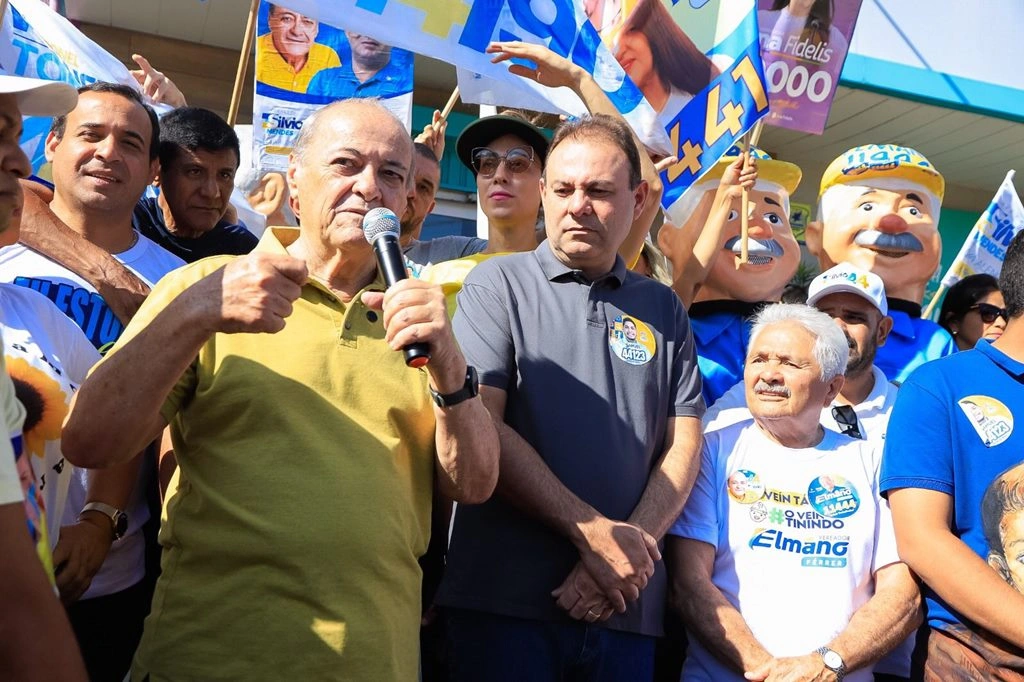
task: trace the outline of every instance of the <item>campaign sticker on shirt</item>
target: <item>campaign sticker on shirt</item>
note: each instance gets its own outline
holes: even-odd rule
[[[855,513],[860,505],[859,496],[853,484],[841,476],[824,474],[812,480],[808,488],[807,497],[809,502],[816,512],[823,516],[833,518],[845,518]]]
[[[764,497],[764,486],[755,472],[748,470],[736,470],[727,478],[727,487],[729,495],[732,499],[742,504],[753,504]]]
[[[1007,440],[1013,431],[1013,415],[1003,403],[989,396],[973,395],[962,398],[957,402],[986,447],[993,447]]]
[[[767,519],[769,513],[767,507],[763,501],[759,501],[751,505],[749,512],[750,519],[756,523],[760,523]]]
[[[609,346],[617,357],[632,365],[643,365],[649,362],[654,356],[656,352],[656,344],[654,335],[648,326],[640,320],[629,316],[619,315],[614,320],[609,329]]]

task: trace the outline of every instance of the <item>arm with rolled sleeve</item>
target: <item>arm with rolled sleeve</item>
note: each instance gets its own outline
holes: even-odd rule
[[[667,562],[670,567],[670,604],[680,614],[687,628],[711,654],[738,672],[755,669],[773,658],[757,640],[736,607],[731,604],[712,580],[717,549],[720,539],[720,524],[717,491],[724,489],[717,460],[712,450],[718,442],[713,435],[702,451],[700,471],[681,515],[671,528],[666,545]]]

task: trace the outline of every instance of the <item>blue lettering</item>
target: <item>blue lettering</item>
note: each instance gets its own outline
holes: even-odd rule
[[[39,52],[38,47],[17,38],[11,41],[20,51],[18,60],[15,69],[15,73],[20,74],[24,74],[27,72],[28,62],[31,54],[35,54]]]
[[[54,299],[55,305],[62,311],[66,311],[68,308],[68,299],[74,290],[71,286],[64,284],[58,286]]]
[[[99,348],[109,343],[113,343],[120,335],[123,329],[121,322],[104,303],[103,306],[103,322],[100,331],[100,343],[96,344]]]
[[[512,16],[518,25],[525,30],[541,38],[551,38],[548,47],[561,56],[568,57],[572,43],[564,44],[563,40],[571,36],[570,41],[575,41],[576,27],[575,15],[572,4],[565,0],[548,0],[555,6],[555,15],[551,24],[545,23],[534,14],[532,4],[527,0],[507,0]]]
[[[81,329],[86,330],[87,316],[86,308],[89,302],[89,292],[81,288],[76,288],[71,297],[69,308],[61,308]],[[87,337],[90,334],[86,333]]]

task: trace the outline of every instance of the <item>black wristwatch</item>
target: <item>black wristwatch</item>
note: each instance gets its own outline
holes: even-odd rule
[[[460,390],[447,394],[440,394],[431,387],[427,386],[434,403],[441,408],[448,408],[475,397],[479,394],[479,385],[478,376],[476,370],[473,366],[467,365],[467,372],[464,386]]]
[[[847,671],[845,663],[840,655],[835,651],[827,647],[822,646],[815,650],[822,657],[824,665],[829,669],[834,672],[838,681],[842,682]]]
[[[100,513],[109,518],[111,524],[112,536],[115,541],[121,539],[126,533],[128,526],[128,517],[125,512],[110,505],[100,502],[90,502],[84,506],[79,516],[89,511],[95,511]]]

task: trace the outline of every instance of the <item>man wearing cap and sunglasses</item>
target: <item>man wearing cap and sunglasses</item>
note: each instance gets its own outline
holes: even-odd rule
[[[25,499],[12,448],[20,445],[20,423],[16,433],[7,422],[0,427],[0,536],[0,612],[8,626],[0,637],[0,678],[23,680],[86,680],[86,675],[71,629],[33,546],[26,524]],[[77,95],[67,84],[0,75],[0,233],[9,229],[14,213],[21,211],[22,199],[18,180],[31,174],[29,161],[19,146],[23,115],[53,116],[66,113],[74,107]],[[15,400],[12,382],[0,364],[0,410],[6,415],[25,413]]]

